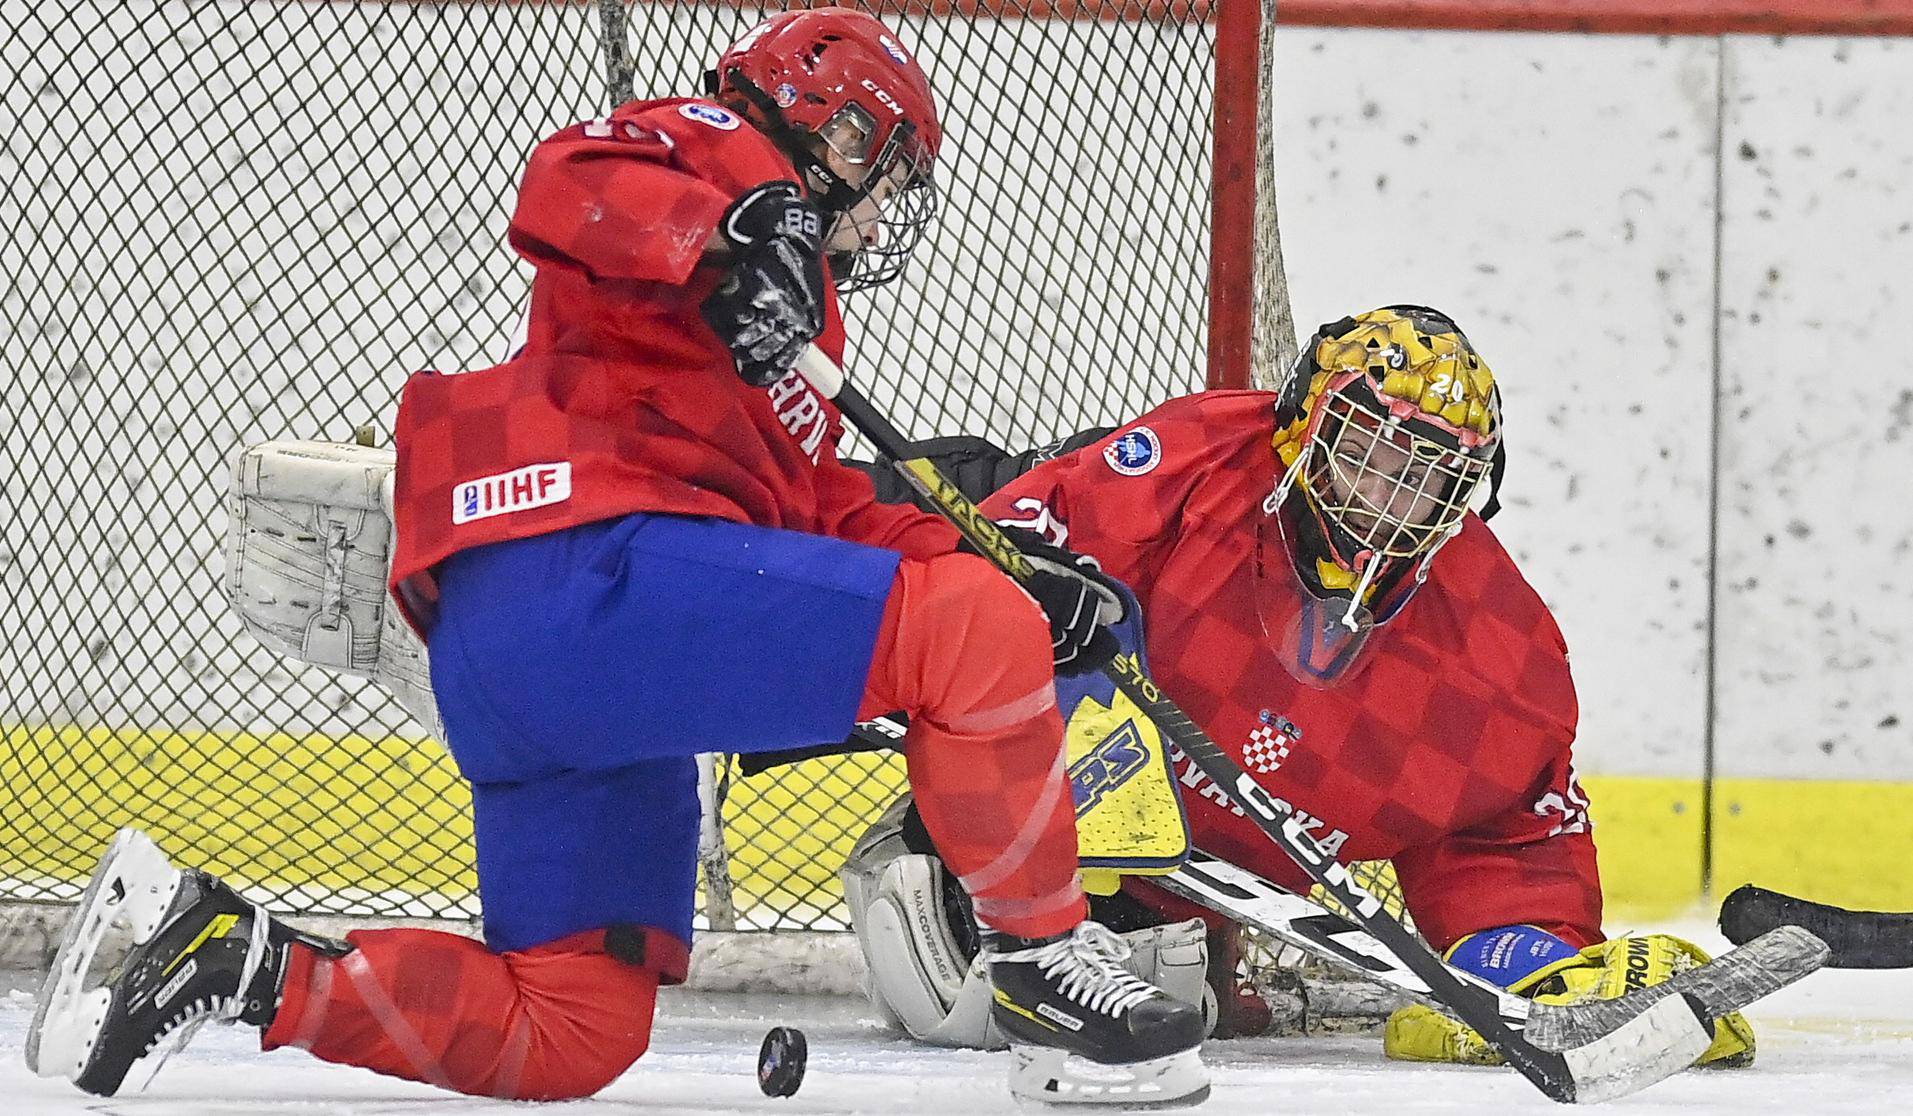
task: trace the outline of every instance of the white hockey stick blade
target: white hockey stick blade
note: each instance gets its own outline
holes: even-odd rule
[[[1530,1013],[1525,1035],[1538,1048],[1560,1052],[1582,1046],[1620,1028],[1640,1012],[1640,1002],[1683,995],[1692,1002],[1706,1024],[1756,1001],[1823,967],[1831,954],[1826,944],[1807,930],[1796,926],[1782,926],[1701,966],[1680,972],[1662,984],[1644,988],[1614,1000],[1590,1001],[1564,1006],[1537,1004]]]
[[[1437,1008],[1445,1007],[1422,978],[1407,968],[1386,946],[1355,924],[1309,898],[1290,891],[1243,868],[1197,850],[1184,867],[1155,881],[1169,890],[1233,918],[1358,976]],[[1465,985],[1494,1000],[1504,1021],[1517,1028],[1525,1022],[1534,1004],[1466,972],[1456,969],[1453,974]]]
[[[1561,1076],[1553,1099],[1594,1104],[1636,1092],[1692,1065],[1712,1042],[1712,1022],[1698,996],[1683,995],[1681,986],[1660,985],[1601,1003],[1594,1014],[1584,1010],[1593,1005],[1540,1006],[1462,971],[1450,970],[1466,994],[1491,1002],[1502,1021],[1540,1059],[1555,1059]],[[1166,888],[1360,976],[1452,1013],[1421,979],[1370,934],[1312,900],[1289,891],[1238,866],[1198,851],[1182,869],[1158,880]],[[1567,1048],[1547,1048],[1531,1040],[1531,1021],[1537,1013],[1553,1013],[1556,1031],[1581,1040]]]
[[[1631,1016],[1605,1036],[1559,1052],[1574,1079],[1574,1103],[1600,1103],[1634,1093],[1692,1066],[1713,1042],[1712,1024],[1701,1018],[1700,1009],[1687,996],[1669,995]]]

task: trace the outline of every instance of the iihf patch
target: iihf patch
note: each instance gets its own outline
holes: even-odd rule
[[[681,116],[703,123],[720,130],[728,131],[737,129],[741,122],[736,115],[723,108],[703,102],[690,102],[681,106],[679,110]]]
[[[880,36],[880,42],[885,52],[896,62],[901,65],[908,64],[910,60],[908,55],[897,42],[888,36]]]
[[[795,87],[790,83],[786,82],[779,85],[774,92],[774,98],[777,105],[784,108],[792,107],[797,101],[799,94]]]
[[[458,484],[453,492],[452,523],[462,524],[489,517],[528,510],[568,500],[571,496],[571,466],[568,461],[532,465]]]
[[[1162,455],[1161,443],[1157,434],[1148,426],[1140,426],[1124,434],[1105,448],[1103,454],[1105,461],[1113,471],[1125,476],[1137,476],[1150,472],[1160,463]]]

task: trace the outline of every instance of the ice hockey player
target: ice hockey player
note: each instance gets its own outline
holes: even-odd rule
[[[1570,762],[1578,712],[1563,639],[1550,613],[1470,503],[1485,492],[1491,514],[1502,444],[1499,394],[1491,370],[1450,318],[1423,306],[1392,306],[1328,324],[1312,337],[1282,392],[1210,391],[1174,400],[1092,443],[1003,482],[984,510],[1097,559],[1141,599],[1148,661],[1161,686],[1274,796],[1292,805],[1321,845],[1343,860],[1391,859],[1418,930],[1455,966],[1543,1000],[1617,996],[1706,959],[1696,946],[1663,933],[1604,941],[1601,894],[1587,805]],[[1188,759],[1175,764],[1196,845],[1286,886],[1306,890],[1309,881]],[[1392,1057],[1485,1063],[1498,1057],[1459,1022],[1416,1006],[1392,1017],[1384,1039]],[[1704,1062],[1747,1063],[1754,1052],[1752,1031],[1738,1013],[1722,1020]],[[1177,919],[1199,912],[1151,887],[1131,883],[1125,891]],[[871,958],[873,975],[908,973],[913,958]],[[972,446],[965,470],[987,475]]]
[[[29,1053],[36,1069],[111,1095],[140,1054],[210,1018],[259,1026],[264,1047],[298,1046],[321,1058],[478,1095],[540,1100],[592,1095],[647,1049],[658,987],[684,978],[691,938],[698,809],[694,753],[817,744],[844,736],[859,710],[909,710],[908,766],[921,814],[987,928],[997,1015],[1016,1044],[1011,1087],[1044,1100],[1195,1102],[1207,1093],[1200,1013],[1125,972],[1109,932],[1087,921],[1052,678],[1107,661],[1118,597],[1064,549],[1031,543],[1044,574],[1024,593],[924,512],[876,503],[869,478],[835,459],[840,416],[788,369],[806,343],[839,357],[845,341],[832,280],[851,290],[894,277],[931,213],[940,127],[929,81],[907,49],[874,18],[840,7],[772,16],[722,54],[707,98],[638,101],[545,139],[532,154],[509,231],[512,244],[536,268],[526,346],[507,364],[459,375],[418,374],[406,385],[397,426],[395,594],[427,637],[449,746],[472,790],[485,942],[415,928],[359,932],[332,943],[285,926],[203,871],[176,871],[148,839],[128,830],[107,851],[46,983]],[[106,925],[131,923],[138,944],[117,980],[89,990],[84,979]],[[1105,1064],[1079,1085],[1068,1054]]]

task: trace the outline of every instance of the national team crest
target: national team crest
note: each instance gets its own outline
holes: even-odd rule
[[[1243,764],[1253,770],[1264,774],[1275,772],[1288,757],[1292,746],[1299,742],[1302,732],[1291,720],[1263,709],[1259,714],[1260,724],[1252,730],[1243,750]]]
[[[1103,454],[1106,462],[1112,470],[1123,476],[1138,476],[1152,471],[1162,460],[1162,448],[1159,436],[1148,426],[1139,426],[1125,433],[1105,447]]]

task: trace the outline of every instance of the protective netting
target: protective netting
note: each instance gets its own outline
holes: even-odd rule
[[[500,357],[524,302],[530,273],[504,246],[505,223],[525,156],[537,138],[612,105],[599,7],[561,4],[73,3],[0,6],[0,56],[9,75],[0,129],[0,341],[6,513],[0,524],[0,735],[0,899],[72,899],[116,827],[141,824],[178,858],[231,876],[280,909],[329,914],[474,915],[468,795],[443,752],[376,687],[278,658],[245,636],[221,594],[229,457],[240,445],[278,437],[388,440],[397,392],[410,369],[480,367]],[[908,434],[983,433],[1013,448],[1132,415],[1204,379],[1212,29],[1202,0],[1190,11],[1096,8],[1099,18],[1037,18],[1019,10],[941,17],[874,6],[922,56],[945,106],[942,218],[904,281],[850,301],[851,369]],[[834,871],[850,841],[902,785],[898,763],[869,757],[811,763],[735,787],[724,810],[740,926],[842,926]],[[625,34],[638,96],[696,92],[703,67],[770,8],[686,3],[632,5]]]

